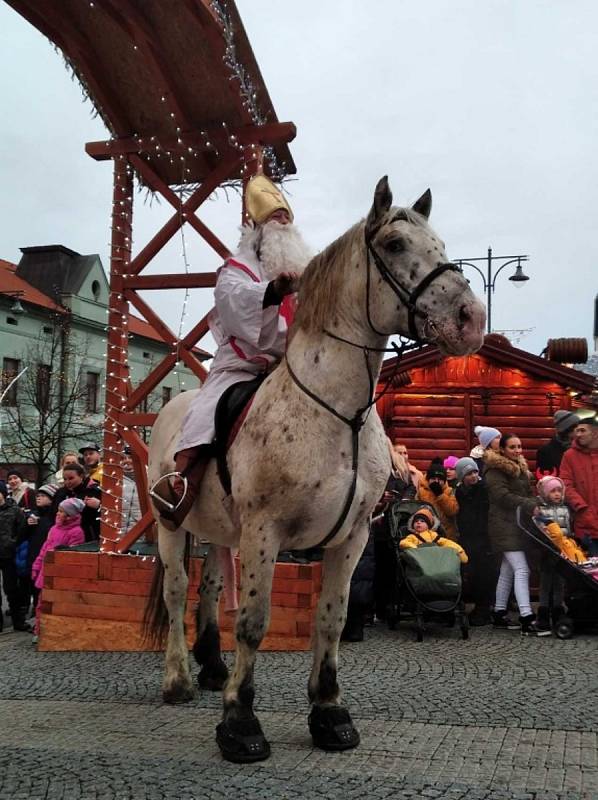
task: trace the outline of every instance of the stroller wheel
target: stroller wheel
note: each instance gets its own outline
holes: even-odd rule
[[[566,640],[573,637],[574,630],[573,621],[567,617],[562,617],[559,621],[555,628],[555,633],[558,638],[562,640]]]
[[[418,643],[424,642],[423,641],[423,637],[424,639],[423,633],[423,629],[418,627],[416,633],[416,639]]]
[[[387,607],[386,620],[387,626],[389,630],[396,630],[398,622],[399,616],[399,611],[397,605],[392,604]]]
[[[466,625],[462,625],[461,628],[461,637],[464,641],[469,639],[469,627]]]

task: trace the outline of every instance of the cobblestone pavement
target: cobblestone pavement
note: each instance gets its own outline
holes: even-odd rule
[[[0,753],[0,800],[193,800],[201,798],[290,798],[443,798],[477,800],[598,800],[598,639],[587,636],[567,641],[521,638],[518,633],[475,629],[469,642],[458,640],[456,632],[437,627],[423,644],[416,644],[407,629],[391,633],[379,627],[367,629],[365,643],[342,645],[340,678],[344,698],[360,731],[363,743],[356,750],[335,755],[312,749],[307,727],[306,685],[310,662],[309,653],[260,653],[256,673],[256,707],[272,748],[272,758],[255,766],[238,766],[222,762],[213,737],[220,715],[220,694],[202,694],[186,706],[167,707],[160,701],[161,654],[63,654],[34,652],[27,634],[0,635],[0,715],[2,731]]]

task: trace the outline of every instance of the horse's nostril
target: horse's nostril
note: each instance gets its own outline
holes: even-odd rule
[[[465,305],[460,307],[459,316],[459,320],[462,324],[472,320],[472,315],[471,311],[469,307]]]

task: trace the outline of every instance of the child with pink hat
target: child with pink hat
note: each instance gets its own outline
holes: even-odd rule
[[[44,560],[47,553],[54,550],[58,547],[71,547],[85,542],[85,535],[81,526],[81,514],[86,506],[81,499],[72,497],[65,499],[59,504],[56,516],[56,522],[49,531],[48,536],[32,566],[32,578],[37,589],[42,590],[44,582]],[[40,613],[42,595],[41,590],[36,608],[36,617],[33,642],[36,643],[39,635]]]

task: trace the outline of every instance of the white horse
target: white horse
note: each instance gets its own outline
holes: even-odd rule
[[[239,548],[241,579],[234,668],[229,677],[220,653],[217,608],[224,577],[212,547],[203,569],[194,655],[202,667],[199,677],[200,687],[223,688],[224,714],[217,730],[217,740],[225,759],[244,762],[266,758],[271,750],[253,710],[253,672],[256,652],[268,628],[272,579],[279,550],[312,548],[326,539],[323,580],[313,645],[313,664],[307,688],[311,705],[309,724],[315,746],[337,751],[358,745],[359,737],[347,709],[340,705],[337,669],[339,638],[345,622],[351,575],[368,538],[368,519],[388,480],[390,461],[385,433],[372,399],[388,337],[394,333],[437,344],[443,352],[462,356],[481,347],[486,313],[461,274],[447,260],[443,243],[427,224],[432,199],[429,190],[410,208],[394,208],[386,176],[378,182],[370,214],[312,260],[301,279],[298,308],[284,361],[265,379],[227,456],[233,489],[227,499],[213,462],[208,468],[199,497],[183,526],[194,535],[216,544]],[[163,697],[168,703],[189,700],[193,692],[183,621],[189,581],[184,566],[185,530],[171,532],[162,527],[156,513],[160,562],[146,619],[154,635],[168,630]],[[149,449],[149,484],[174,468],[174,453],[182,420],[195,392],[179,394],[158,414]]]

